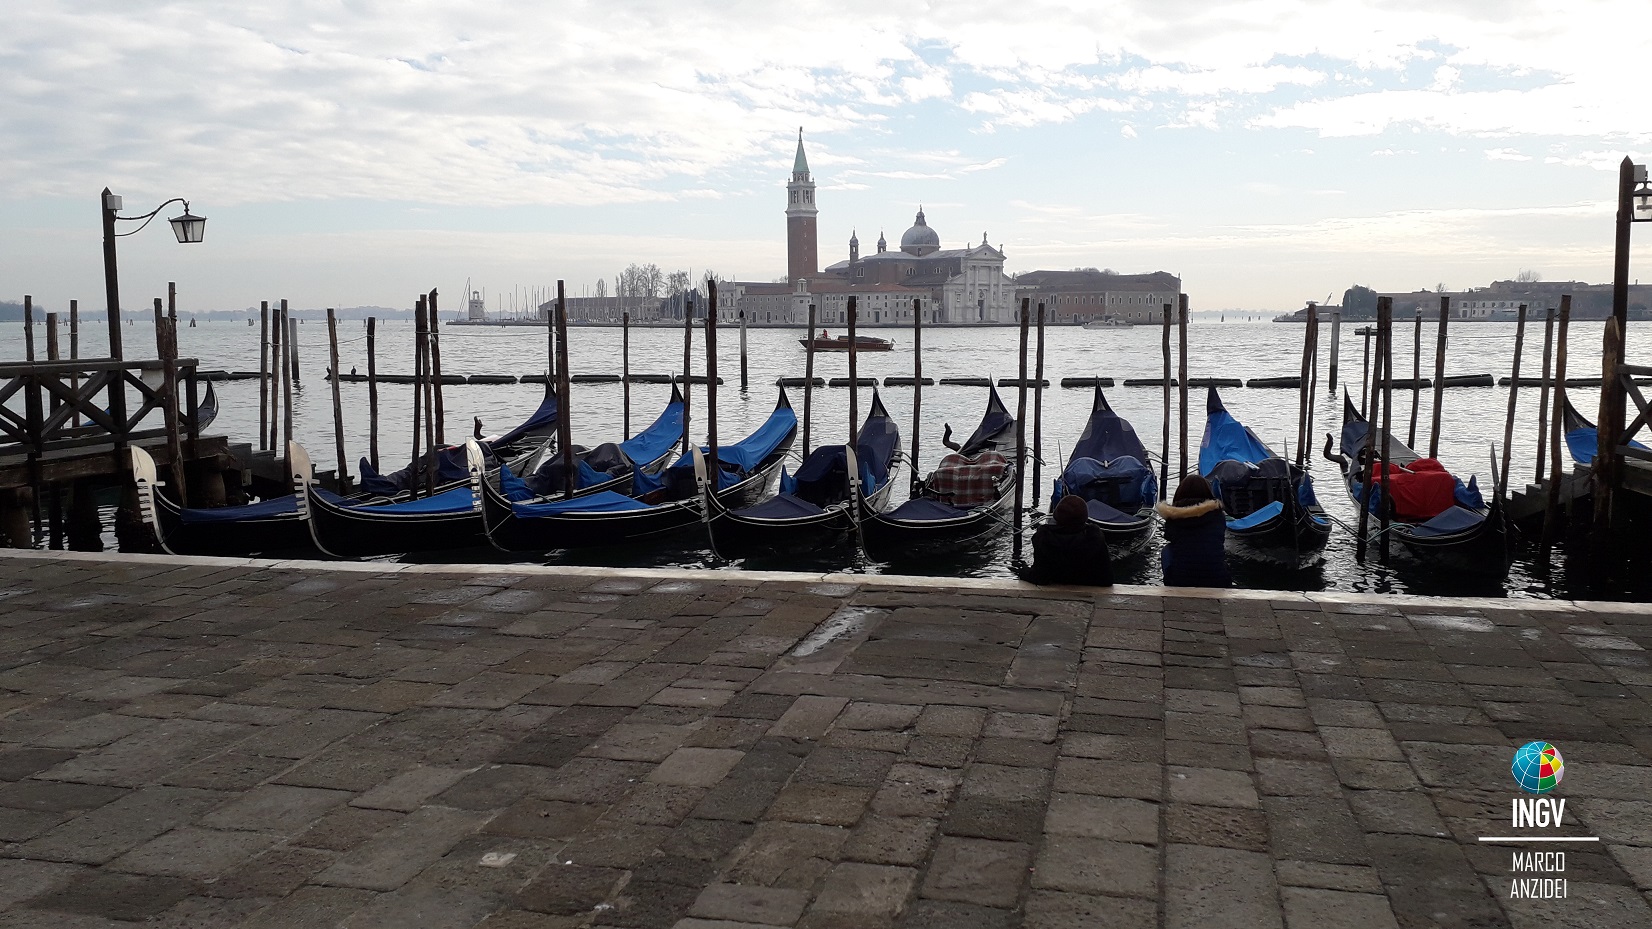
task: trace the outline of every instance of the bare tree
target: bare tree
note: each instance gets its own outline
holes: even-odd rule
[[[598,298],[603,298],[607,296],[607,283],[605,279],[599,278],[596,282],[594,290],[594,295]]]
[[[1516,277],[1516,282],[1527,283],[1535,283],[1541,281],[1541,275],[1539,271],[1531,269],[1525,269],[1520,271]]]
[[[667,287],[668,295],[674,296],[685,292],[690,289],[691,279],[690,273],[685,270],[678,270],[669,273]]]

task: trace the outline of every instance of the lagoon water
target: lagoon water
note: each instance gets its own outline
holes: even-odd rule
[[[1061,389],[1061,377],[1111,376],[1121,385],[1106,391],[1114,410],[1131,422],[1155,456],[1163,446],[1163,393],[1159,387],[1123,387],[1123,380],[1162,375],[1161,330],[1155,326],[1094,330],[1054,325],[1046,330],[1045,390],[1042,405],[1041,504],[1091,409],[1091,389]],[[1552,583],[1541,580],[1522,556],[1503,580],[1446,575],[1410,560],[1397,546],[1389,567],[1356,562],[1352,531],[1335,526],[1324,566],[1299,574],[1237,572],[1241,585],[1289,589],[1572,596],[1560,571]],[[726,325],[718,331],[719,437],[726,443],[742,437],[774,408],[780,376],[802,376],[805,361],[801,329],[748,330],[749,391],[739,390],[739,331]],[[1188,327],[1188,376],[1242,378],[1297,375],[1304,327],[1229,314],[1225,322],[1198,316]],[[1462,477],[1475,473],[1489,493],[1492,446],[1500,445],[1510,390],[1498,387],[1446,389],[1440,443],[1440,459]],[[546,339],[543,327],[441,327],[442,366],[446,374],[529,374],[546,370]],[[1329,324],[1321,326],[1320,376],[1311,464],[1320,498],[1334,518],[1351,525],[1357,513],[1340,489],[1336,467],[1318,456],[1326,433],[1337,429],[1344,386],[1359,400],[1363,344],[1354,324],[1343,325],[1338,392],[1326,389],[1331,348]],[[922,366],[926,377],[1016,377],[1018,330],[1006,328],[926,328]],[[301,382],[295,393],[295,434],[321,469],[335,466],[326,323],[310,319],[298,326]],[[462,440],[478,416],[489,433],[509,428],[536,408],[542,385],[445,387],[447,439]],[[180,352],[208,369],[258,370],[259,328],[240,321],[203,321],[192,329],[180,318]],[[961,437],[973,429],[986,400],[986,388],[935,385],[924,389],[918,467],[928,469],[946,452],[939,442],[945,422]],[[1221,394],[1228,409],[1279,452],[1296,451],[1297,391],[1230,388]],[[853,557],[748,567],[997,576],[1009,574],[1010,538],[1007,532],[977,553],[944,563],[873,564]],[[1446,373],[1508,375],[1511,369],[1515,323],[1453,323]],[[574,385],[569,403],[574,441],[586,445],[619,439],[622,431],[621,384]],[[621,551],[577,551],[550,556],[569,563],[721,565],[698,536]],[[405,463],[411,443],[411,387],[380,383],[380,452],[385,471]],[[638,326],[631,329],[631,372],[675,374],[682,367],[683,329]],[[259,383],[251,380],[217,383],[222,413],[211,430],[257,445]],[[620,329],[573,327],[568,340],[574,374],[619,374],[621,367]],[[1516,488],[1534,477],[1539,390],[1520,390],[1511,473]],[[828,388],[813,391],[813,443],[842,442],[847,427],[849,390]],[[379,373],[412,373],[413,323],[379,320],[376,343]],[[895,351],[858,355],[859,375],[878,378],[912,374],[911,330],[877,329],[868,332],[895,341]],[[367,384],[341,384],[350,472],[368,447]],[[1581,320],[1570,327],[1568,377],[1598,377],[1602,322]],[[364,322],[340,322],[340,368],[365,373],[368,364]],[[632,385],[632,431],[649,423],[670,394],[666,385]],[[903,448],[910,449],[912,387],[879,388],[884,403],[901,426]],[[1542,372],[1543,319],[1536,315],[1527,325],[1522,377]],[[1396,320],[1394,368],[1398,377],[1411,376],[1413,332],[1411,320]],[[122,328],[128,358],[154,354],[153,326],[140,321]],[[1204,421],[1204,390],[1189,395],[1187,456],[1195,464]],[[90,314],[81,334],[82,356],[106,352],[106,330],[98,314]],[[1120,581],[1157,582],[1157,556],[1117,566]],[[816,377],[846,377],[847,355],[822,352],[815,357]],[[23,357],[21,324],[12,323],[0,335],[0,360]],[[1410,390],[1395,391],[1395,433],[1406,437],[1412,406]],[[1418,400],[1417,446],[1426,453],[1432,396],[1425,389]],[[690,427],[697,440],[706,434],[704,387],[694,388]],[[1432,376],[1435,323],[1423,323],[1422,375]],[[1599,390],[1574,387],[1573,404],[1593,419]],[[1630,362],[1652,364],[1652,349],[1631,327]],[[704,330],[693,335],[693,374],[705,374]],[[510,560],[492,550],[442,554],[443,559]],[[1172,393],[1171,472],[1178,470],[1179,429]],[[801,418],[804,391],[793,387],[790,398]],[[1032,441],[1033,396],[1028,392],[1028,442]],[[1018,392],[1004,388],[1004,402],[1014,411]],[[905,472],[897,477],[896,502],[904,496]],[[1645,595],[1634,589],[1591,595]],[[862,416],[873,391],[861,389]],[[44,336],[37,320],[36,342],[43,354]]]

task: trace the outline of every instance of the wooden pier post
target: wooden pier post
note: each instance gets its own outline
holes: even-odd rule
[[[165,318],[162,299],[156,296],[153,300],[153,312],[154,330],[156,342],[156,357],[160,358],[164,353],[162,327],[162,323]]]
[[[434,401],[434,413],[435,447],[445,446],[445,416],[440,346],[440,325],[438,303],[438,290],[433,288],[429,293],[427,308],[430,323],[429,340]]]
[[[178,403],[178,351],[175,319],[165,318],[157,321],[160,340],[163,381],[163,410],[168,452],[170,459],[170,483],[180,505],[189,506],[180,430]],[[157,308],[160,301],[156,299]]]
[[[1375,464],[1378,458],[1377,437],[1378,423],[1374,392],[1369,390],[1369,373],[1361,375],[1363,384],[1360,411],[1367,425],[1367,434],[1363,442],[1363,448],[1356,449],[1356,466],[1363,466],[1358,506],[1356,540],[1356,560],[1363,564],[1366,559],[1369,543],[1370,507],[1375,475]],[[1369,345],[1371,334],[1369,327],[1361,327],[1360,333],[1366,338],[1366,358],[1369,359]],[[1379,297],[1378,321],[1380,326],[1380,301]]]
[[[747,337],[747,321],[745,312],[742,308],[739,312],[740,363],[740,383],[742,395],[747,392],[748,386]],[[712,302],[712,313],[717,312],[716,303]],[[708,286],[712,283],[708,281]]]
[[[367,336],[367,356],[369,404],[369,462],[376,471],[380,468],[379,459],[378,436],[379,432],[378,387],[376,373],[376,316],[371,316],[366,320]]]
[[[808,332],[805,342],[806,355],[805,368],[802,437],[802,456],[806,459],[811,449],[810,442],[810,429],[812,418],[812,398],[814,363],[814,335],[817,311],[816,305],[812,301],[808,306]]]
[[[340,383],[341,375],[338,345],[336,316],[334,308],[329,307],[326,312],[327,316],[330,362],[332,372],[331,387],[337,466],[338,494],[349,494],[349,476],[348,463],[345,450]]]
[[[287,337],[287,349],[282,356],[282,430],[283,442],[281,446],[283,460],[287,462],[285,469],[290,475],[290,465],[286,451],[293,440],[294,419],[293,414],[293,388],[298,374],[294,365],[296,353],[291,350],[292,335],[297,325],[289,317],[288,301],[283,298],[280,302],[280,315],[283,328]]]
[[[415,338],[413,344],[414,353],[412,439],[410,486],[411,497],[417,499],[419,495],[418,488],[419,483],[418,474],[421,465],[420,452],[422,441],[422,382],[424,374],[423,338],[422,333],[425,325],[424,314],[424,296],[419,296],[415,302]]]
[[[175,323],[177,319],[176,300],[176,282],[168,282],[167,299],[167,317],[169,321]]]
[[[1549,447],[1550,469],[1540,546],[1540,568],[1548,570],[1551,553],[1559,528],[1559,513],[1561,486],[1564,477],[1563,454],[1563,411],[1567,402],[1566,387],[1567,347],[1571,300],[1571,294],[1563,294],[1560,301],[1558,338],[1555,349],[1554,404],[1548,429],[1547,443]]]
[[[623,311],[622,316],[622,384],[623,432],[624,437],[627,441],[631,436],[630,422],[631,406],[631,399],[629,367],[629,331],[630,317],[628,311]]]
[[[1342,311],[1341,307],[1331,308],[1332,319],[1331,330],[1331,348],[1328,375],[1328,389],[1334,396],[1337,386],[1338,365],[1340,350],[1340,330]]]
[[[911,454],[909,465],[910,470],[909,485],[911,496],[916,497],[921,482],[919,466],[921,407],[923,380],[921,361],[921,339],[922,333],[921,298],[913,298],[914,327],[913,332],[913,387],[914,391],[913,408],[913,421],[910,439]],[[813,304],[809,321],[813,324]],[[810,337],[812,343],[812,330]]]
[[[290,359],[290,379],[294,385],[301,385],[300,362],[298,339],[298,332],[299,320],[291,316],[284,305],[282,313],[287,325],[286,340],[286,349]]]
[[[284,461],[286,457],[285,447],[279,443],[281,420],[280,414],[281,400],[285,379],[283,372],[285,354],[282,350],[283,336],[285,329],[284,317],[278,304],[272,311],[270,337],[270,366],[271,390],[268,429],[268,448],[274,451],[276,458]]]
[[[72,298],[69,302],[69,360],[74,361],[79,361],[79,325],[78,300]],[[77,373],[70,376],[70,385],[72,390],[78,393],[80,379]],[[77,411],[73,416],[72,425],[79,428],[81,421],[80,415]],[[71,547],[73,542],[71,537]]]
[[[418,300],[419,314],[423,322],[423,329],[418,333],[423,373],[421,390],[415,399],[417,403],[422,397],[424,422],[424,443],[426,448],[424,469],[427,495],[434,495],[438,479],[438,461],[435,425],[434,397],[430,331],[431,318],[427,296],[420,296]]]
[[[1500,512],[1503,505],[1503,499],[1507,489],[1512,456],[1512,446],[1519,388],[1524,333],[1527,316],[1527,304],[1521,303],[1518,307],[1517,325],[1508,402],[1503,440],[1503,446],[1498,477],[1494,491],[1493,508]]]
[[[1313,330],[1316,324],[1316,305],[1310,302],[1307,307],[1307,315],[1300,366],[1298,403],[1299,407],[1296,462],[1299,467],[1303,466],[1305,460],[1305,450],[1311,440],[1307,412],[1312,396],[1312,387],[1310,380],[1312,361],[1314,353],[1313,338]]]
[[[45,315],[45,324],[47,357],[48,361],[55,362],[60,360],[58,332],[58,313],[48,311]],[[51,411],[55,412],[62,402],[54,394],[50,406]]]
[[[1442,415],[1450,300],[1450,296],[1440,296],[1440,303],[1436,343],[1430,435],[1428,457],[1437,458]]]
[[[1389,531],[1393,509],[1390,491],[1390,477],[1392,454],[1392,368],[1393,354],[1392,343],[1393,331],[1392,298],[1378,297],[1381,353],[1382,429],[1382,453],[1381,458],[1383,466],[1381,512],[1379,544],[1379,561],[1386,566],[1389,556]],[[1374,394],[1376,389],[1374,381],[1373,388]]]
[[[716,295],[716,281],[708,278],[707,283],[709,308],[705,317],[705,335],[707,358],[707,401],[706,410],[708,443],[707,448],[706,467],[710,494],[715,497],[721,489],[720,472],[720,452],[717,415]]]
[[[1178,299],[1178,373],[1179,417],[1179,437],[1178,480],[1188,473],[1188,409],[1189,405],[1188,386],[1187,349],[1188,301],[1187,294],[1179,294]]]
[[[258,438],[260,450],[269,448],[270,408],[270,387],[269,378],[270,332],[269,305],[266,299],[260,305],[261,328],[260,337],[259,397],[260,405]]]
[[[31,363],[35,361],[35,342],[33,330],[33,318],[32,295],[24,294],[23,322],[25,345],[25,360]]]
[[[1019,562],[1022,550],[1023,511],[1026,461],[1025,420],[1027,403],[1028,345],[1030,314],[1030,298],[1022,298],[1019,321],[1019,383],[1016,425],[1017,451],[1015,465],[1016,483],[1014,488],[1013,559]]]
[[[1365,326],[1356,331],[1364,338],[1362,369],[1362,389],[1361,408],[1365,410],[1369,405],[1371,390],[1371,364],[1372,338],[1380,330],[1380,326],[1375,329],[1370,326]]]
[[[1035,511],[1038,507],[1040,500],[1041,470],[1041,455],[1042,451],[1041,432],[1042,395],[1045,363],[1045,324],[1046,310],[1044,301],[1040,301],[1037,306],[1036,359],[1033,386],[1034,408],[1033,421],[1032,468],[1032,506]]]
[[[577,475],[569,411],[571,387],[571,376],[567,340],[567,318],[564,281],[559,279],[556,286],[556,298],[554,308],[556,320],[558,390],[561,403],[558,430],[564,476],[564,499],[572,499],[577,488]]]
[[[1420,402],[1420,344],[1423,320],[1420,308],[1417,308],[1414,319],[1413,344],[1413,364],[1411,394],[1411,408],[1408,432],[1408,447],[1415,448],[1416,442],[1416,433]]]
[[[1171,361],[1170,334],[1172,305],[1165,302],[1162,311],[1162,359],[1163,381],[1162,391],[1163,407],[1162,446],[1160,478],[1159,482],[1161,495],[1168,494],[1168,470],[1170,446],[1171,400]]]
[[[1608,319],[1604,328],[1602,359],[1602,390],[1597,415],[1597,446],[1593,464],[1593,481],[1594,508],[1592,540],[1598,568],[1603,568],[1609,559],[1614,499],[1618,480],[1616,459],[1624,409],[1614,401],[1624,393],[1616,387],[1624,334],[1619,320],[1615,317]]]
[[[850,389],[849,412],[848,449],[856,450],[858,445],[858,406],[857,353],[855,343],[858,312],[856,296],[851,294],[847,301],[847,325],[849,341],[848,358],[848,372]]]
[[[682,455],[688,455],[690,447],[689,429],[692,391],[690,382],[692,337],[692,304],[685,295],[683,303],[683,317],[684,321],[682,363],[682,385],[684,424],[684,432],[682,440]]]
[[[1534,481],[1541,482],[1546,471],[1546,462],[1549,402],[1551,390],[1551,377],[1555,308],[1549,304],[1545,309],[1545,327],[1542,354],[1542,373],[1540,387],[1540,399],[1538,420],[1536,462]]]
[[[1309,380],[1310,389],[1307,402],[1307,425],[1305,431],[1307,442],[1299,448],[1299,465],[1305,469],[1310,467],[1311,459],[1308,449],[1313,444],[1315,409],[1317,401],[1317,386],[1319,382],[1320,363],[1318,350],[1320,327],[1317,309],[1309,315],[1309,326],[1311,341],[1310,357],[1311,361]]]

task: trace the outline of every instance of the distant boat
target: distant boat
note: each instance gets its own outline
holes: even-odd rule
[[[847,337],[832,337],[823,329],[819,337],[800,339],[800,344],[815,351],[848,351],[851,343]],[[892,341],[864,335],[856,335],[854,342],[856,352],[877,351],[889,351],[895,346]]]
[[[1113,316],[1106,316],[1086,321],[1081,328],[1088,329],[1121,328],[1131,327],[1131,323],[1119,317]]]

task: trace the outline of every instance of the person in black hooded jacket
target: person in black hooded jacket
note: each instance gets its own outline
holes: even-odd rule
[[[1196,587],[1229,587],[1233,585],[1225,559],[1225,518],[1220,501],[1214,498],[1209,483],[1199,474],[1190,474],[1180,481],[1172,502],[1159,502],[1157,510],[1163,520],[1164,547],[1161,554],[1164,582],[1167,586]]]
[[[1088,522],[1088,510],[1084,500],[1071,494],[1062,497],[1053,509],[1050,520],[1040,523],[1032,538],[1033,562],[1030,568],[1019,572],[1022,579],[1041,584],[1059,584],[1109,586],[1113,584],[1109,551],[1105,537],[1100,528]]]

